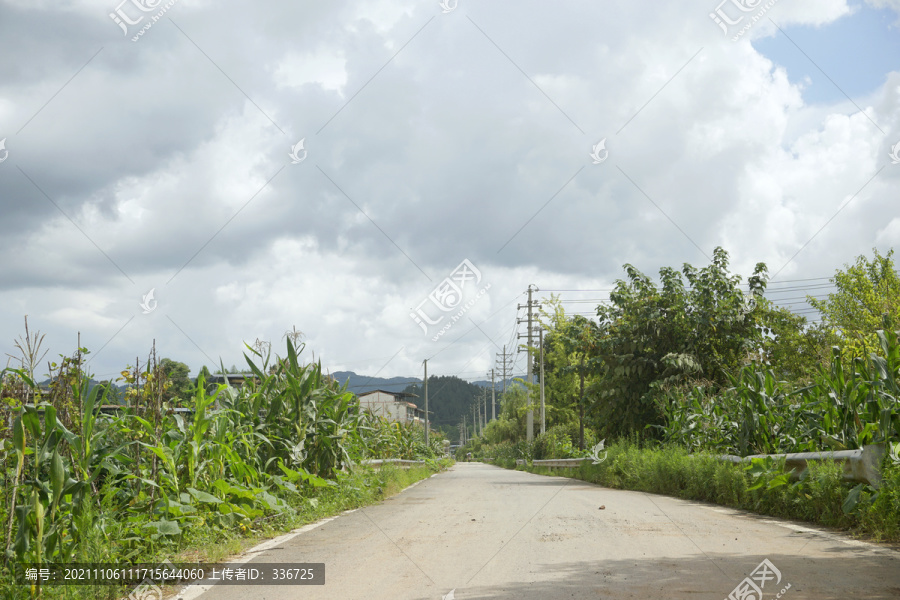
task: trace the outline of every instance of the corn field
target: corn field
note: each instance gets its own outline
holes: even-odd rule
[[[834,348],[830,369],[821,371],[811,385],[795,389],[785,382],[777,381],[772,370],[753,365],[744,367],[736,374],[729,375],[730,386],[721,392],[697,385],[689,390],[670,389],[658,402],[667,424],[662,427],[664,439],[695,451],[704,450],[741,455],[855,449],[868,444],[900,441],[900,345],[896,331],[878,330],[879,349],[865,359],[857,358],[845,365],[839,348]]]
[[[245,357],[254,376],[238,390],[224,384],[209,386],[200,376],[187,411],[177,411],[165,400],[167,383],[152,354],[146,371],[123,371],[123,378],[132,384],[125,407],[111,416],[98,411],[106,399],[103,385],[88,390],[88,378],[74,368],[54,378],[48,395],[35,382],[30,368],[7,369],[0,372],[0,395],[7,410],[0,428],[0,469],[4,478],[0,506],[4,538],[4,562],[7,568],[16,563],[115,562],[135,561],[176,548],[191,529],[208,528],[247,531],[260,522],[291,514],[319,488],[335,486],[349,466],[365,458],[409,458],[434,456],[442,441],[434,434],[431,449],[425,446],[422,428],[394,425],[360,412],[354,395],[322,373],[321,363],[301,364],[294,344],[288,339],[285,358],[273,361],[248,345]]]

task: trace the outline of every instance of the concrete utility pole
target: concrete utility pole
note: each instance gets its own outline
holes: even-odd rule
[[[527,318],[523,320],[527,322],[527,332],[524,336],[528,339],[526,348],[527,358],[526,379],[529,384],[533,384],[533,358],[530,351],[533,345],[533,330],[532,326],[534,303],[532,299],[532,293],[540,290],[535,286],[529,285],[527,292],[528,293],[527,312]],[[526,397],[529,408],[526,417],[526,438],[529,442],[533,440],[534,434],[534,412],[531,406],[530,390],[526,388]],[[518,337],[524,337],[520,333]],[[523,308],[520,304],[518,308]]]
[[[476,401],[473,405],[473,435],[477,436],[478,435],[477,426],[478,422],[477,415],[477,399],[476,397]]]
[[[505,394],[506,392],[507,374],[508,369],[510,372],[513,366],[509,364],[511,354],[506,352],[506,345],[504,345],[502,355],[501,364],[497,365],[502,369],[503,376],[502,385],[502,393]]]
[[[425,441],[427,448],[429,445],[429,418],[428,387],[427,362],[425,358],[424,363],[424,393],[425,415]]]
[[[496,419],[495,406],[495,369],[492,368],[491,372],[492,392],[492,400],[491,407],[492,405],[491,419],[492,421]]]
[[[545,399],[544,376],[543,340],[543,330],[542,327],[539,331],[540,359],[540,389],[541,411],[541,434],[545,434]]]
[[[483,390],[483,399],[481,405],[481,410],[480,410],[482,418],[481,420],[482,424],[481,429],[483,433],[487,420],[487,414],[486,407],[487,409],[486,400],[486,386]]]

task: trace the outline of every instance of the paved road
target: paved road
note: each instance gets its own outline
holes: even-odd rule
[[[591,598],[616,599],[725,599],[747,577],[756,573],[753,584],[763,583],[763,599],[769,600],[782,591],[785,600],[866,598],[900,599],[900,553],[822,531],[719,507],[637,492],[613,490],[566,478],[538,476],[477,463],[459,463],[452,469],[422,482],[379,504],[357,510],[275,544],[250,562],[325,562],[325,586],[269,587],[230,587],[217,585],[202,595],[195,586],[184,595],[185,600],[366,599],[440,599],[452,590],[456,599],[482,598],[549,599]],[[757,568],[766,558],[769,562],[761,573]]]

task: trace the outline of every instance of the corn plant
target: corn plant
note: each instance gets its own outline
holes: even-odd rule
[[[660,401],[660,408],[665,417],[665,425],[661,427],[664,439],[696,450],[705,449],[743,455],[860,448],[865,445],[900,439],[900,343],[896,332],[877,331],[880,352],[871,354],[867,359],[855,358],[846,366],[840,350],[835,347],[829,369],[820,371],[812,384],[798,389],[776,379],[773,371],[747,365],[738,374],[728,375],[730,387],[719,392],[697,387],[686,393],[682,390],[669,390]]]
[[[74,517],[82,502],[85,483],[74,478],[74,473],[64,456],[65,450],[65,430],[57,420],[57,409],[48,403],[22,406],[13,423],[13,442],[17,460],[16,465],[16,478],[23,477],[20,489],[14,492],[25,501],[14,509],[18,528],[12,551],[19,562],[29,561],[39,564],[46,561],[71,561],[77,541]],[[39,412],[43,411],[43,423]]]

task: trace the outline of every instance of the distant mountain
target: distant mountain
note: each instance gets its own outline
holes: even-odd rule
[[[330,374],[342,385],[348,381],[348,391],[352,392],[358,395],[369,391],[378,390],[382,390],[392,392],[402,392],[408,385],[422,382],[420,377],[395,377],[385,378],[360,375],[350,371],[338,371]]]

